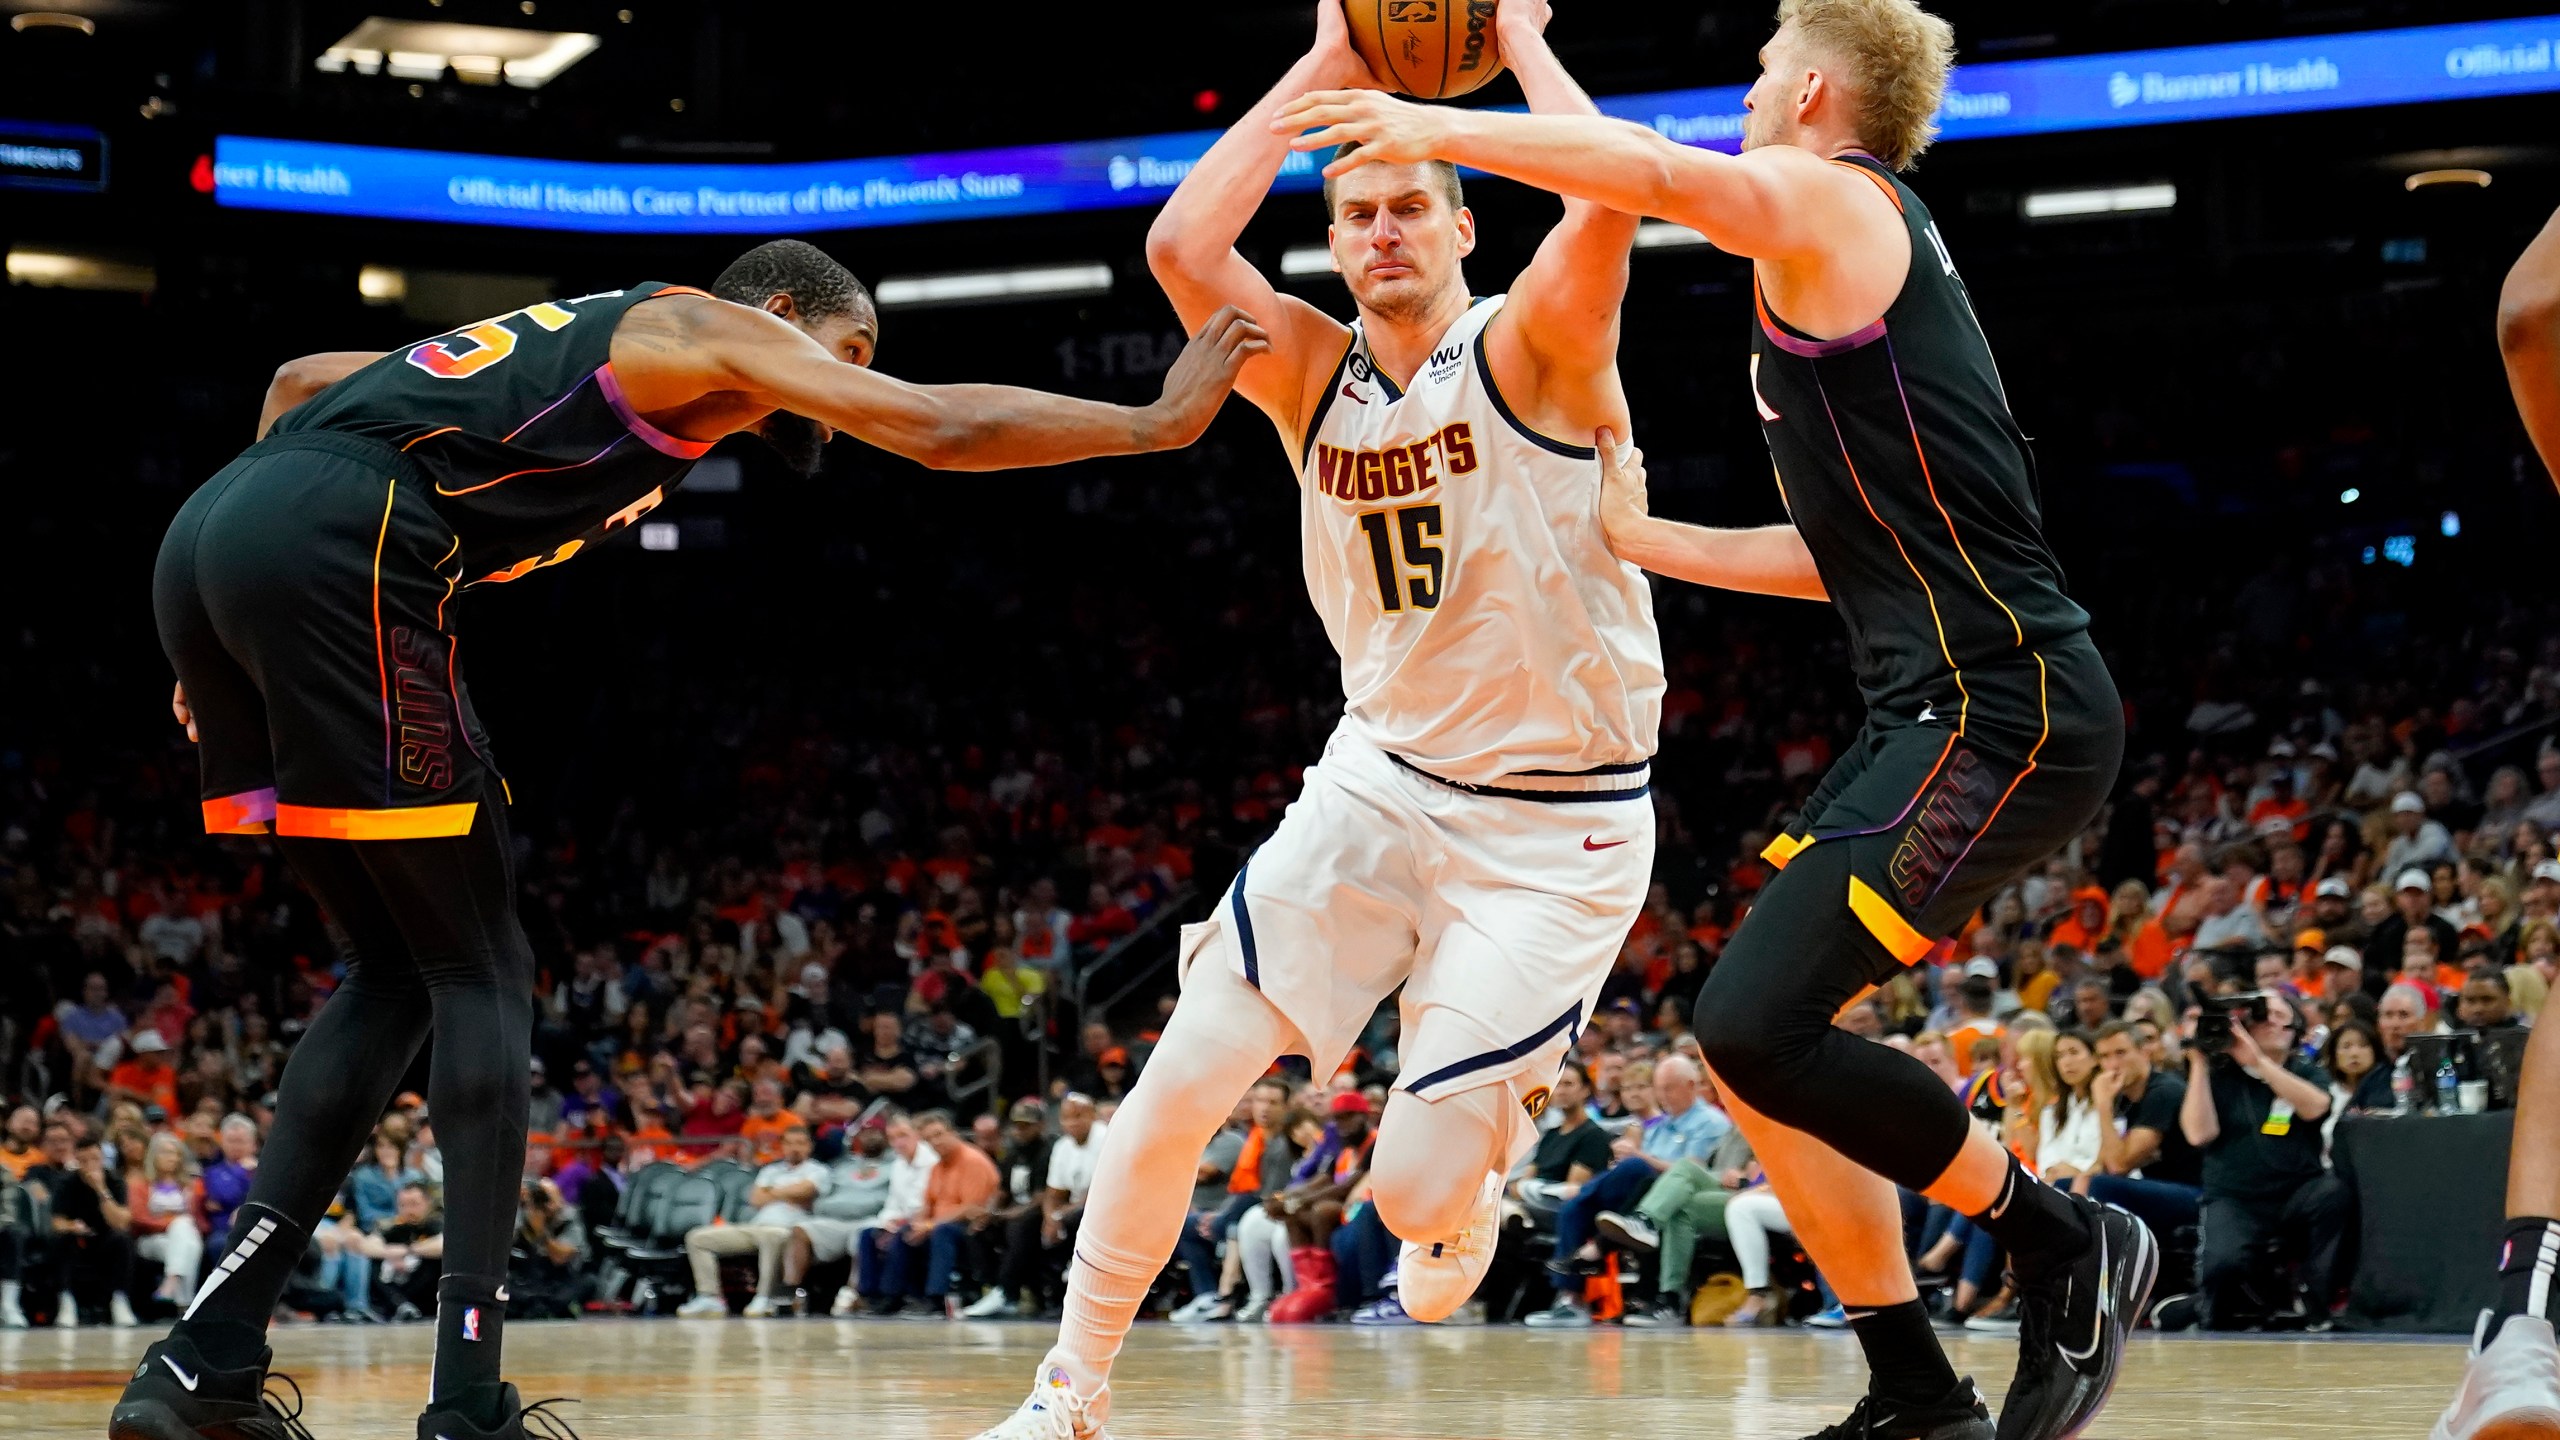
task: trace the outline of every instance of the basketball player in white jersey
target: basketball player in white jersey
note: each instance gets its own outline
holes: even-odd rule
[[[1305,581],[1341,658],[1346,712],[1296,803],[1205,922],[1183,931],[1181,1004],[1104,1144],[1071,1269],[1064,1324],[1024,1406],[983,1440],[1091,1440],[1106,1434],[1110,1367],[1141,1298],[1174,1249],[1201,1151],[1247,1088],[1282,1054],[1305,1055],[1327,1077],[1383,999],[1402,984],[1402,1071],[1384,1112],[1371,1185],[1380,1220],[1401,1239],[1399,1300],[1413,1319],[1443,1319],[1470,1296],[1493,1250],[1501,1177],[1528,1144],[1565,1051],[1586,1020],[1648,887],[1655,831],[1648,791],[1663,682],[1658,634],[1642,572],[1612,556],[1598,516],[1597,430],[1628,431],[1615,357],[1634,219],[1574,200],[1506,298],[1472,299],[1461,267],[1475,232],[1449,165],[1371,166],[1326,191],[1332,256],[1359,307],[1354,327],[1282,294],[1232,247],[1290,153],[1269,120],[1301,93],[1374,83],[1349,46],[1338,0],[1321,0],[1315,48],[1196,165],[1150,233],[1150,265],[1185,320],[1237,303],[1265,320],[1272,349],[1246,365],[1238,387],[1271,418],[1300,482]],[[1543,43],[1546,0],[1501,0],[1500,49],[1536,111],[1597,114]]]

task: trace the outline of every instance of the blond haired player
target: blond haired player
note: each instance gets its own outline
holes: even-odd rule
[[[1413,1319],[1438,1320],[1467,1300],[1491,1255],[1502,1176],[1526,1147],[1568,1044],[1584,1024],[1648,887],[1655,832],[1648,790],[1663,684],[1658,636],[1642,572],[1611,555],[1600,521],[1596,433],[1629,423],[1614,359],[1634,218],[1575,201],[1507,295],[1472,300],[1463,269],[1475,228],[1449,165],[1372,166],[1327,187],[1331,254],[1360,311],[1349,328],[1274,288],[1233,246],[1290,153],[1269,120],[1308,90],[1373,83],[1350,48],[1337,0],[1323,0],[1315,46],[1193,169],[1153,226],[1149,262],[1183,317],[1244,303],[1269,320],[1271,351],[1247,364],[1238,387],[1270,417],[1300,482],[1305,583],[1341,659],[1345,713],[1297,801],[1206,922],[1183,932],[1181,1003],[1103,1148],[1072,1265],[1063,1328],[1021,1410],[987,1434],[1001,1440],[1103,1436],[1111,1365],[1138,1304],[1174,1247],[1201,1150],[1242,1094],[1281,1054],[1301,1054],[1329,1076],[1380,1002],[1402,984],[1402,1073],[1385,1108],[1370,1186],[1380,1220],[1400,1239],[1399,1301]],[[1502,53],[1539,112],[1596,114],[1543,43],[1544,0],[1502,0],[1496,21]]]
[[[1899,177],[1931,137],[1954,50],[1951,30],[1909,0],[1785,0],[1753,89],[1743,154],[1692,151],[1624,121],[1439,110],[1354,91],[1307,96],[1274,121],[1302,149],[1347,145],[1328,175],[1445,158],[1624,212],[1668,217],[1755,263],[1757,311],[1748,377],[1793,524],[1742,533],[1678,525],[1646,515],[1639,470],[1614,467],[1604,511],[1614,551],[1663,574],[1714,586],[1832,601],[1848,627],[1868,715],[1863,731],[1768,857],[1780,870],[1724,952],[1695,1009],[1700,1043],[1809,1250],[1840,1295],[1871,1366],[1869,1396],[1825,1437],[1860,1440],[1988,1440],[1996,1433],[1970,1382],[1958,1379],[1929,1327],[1902,1248],[1896,1183],[1972,1217],[2007,1249],[2022,1297],[2021,1359],[1999,1416],[1998,1440],[2051,1440],[2080,1433],[2104,1402],[2157,1265],[2154,1240],[2136,1218],[2042,1185],[2007,1155],[1924,1065],[1831,1025],[1842,1005],[1927,954],[1991,896],[2087,827],[2119,774],[2122,706],[2043,536],[2034,465],[1951,254],[1923,202]]]

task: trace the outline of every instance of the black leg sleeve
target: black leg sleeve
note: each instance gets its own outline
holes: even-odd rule
[[[401,928],[376,892],[356,842],[287,837],[277,841],[290,867],[317,899],[349,964],[348,976],[293,1052],[281,1077],[274,1125],[241,1216],[232,1224],[226,1250],[209,1265],[204,1286],[186,1315],[190,1323],[232,1322],[263,1331],[316,1225],[348,1175],[428,1031],[427,996]]]
[[[1926,1066],[1908,1054],[1854,1037],[1831,1022],[1851,997],[1900,969],[1848,907],[1851,853],[1849,842],[1819,842],[1798,854],[1769,886],[1711,973],[1695,1008],[1697,1037],[1718,1083],[1776,1123],[1816,1137],[1856,1163],[1910,1190],[1924,1191],[1940,1179],[1962,1149],[1970,1128],[1964,1104]]]

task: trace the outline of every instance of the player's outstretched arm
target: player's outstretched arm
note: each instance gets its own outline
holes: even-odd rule
[[[1546,237],[1527,269],[1513,282],[1505,309],[1507,340],[1521,345],[1540,373],[1531,387],[1510,386],[1514,393],[1541,394],[1578,389],[1575,380],[1605,374],[1614,362],[1637,216],[1567,196],[1563,220]],[[1501,53],[1535,113],[1597,118],[1597,108],[1546,44],[1543,32],[1550,13],[1549,0],[1501,0],[1496,20]],[[1558,395],[1576,430],[1625,418],[1625,405],[1613,381],[1605,397]]]
[[[256,435],[262,439],[278,418],[335,383],[374,362],[387,352],[324,352],[289,361],[277,370],[264,397]]]
[[[1261,328],[1241,311],[1228,306],[1210,316],[1170,368],[1162,397],[1150,406],[1128,407],[1002,385],[916,385],[842,362],[793,326],[759,309],[681,296],[636,308],[615,338],[692,347],[669,358],[693,365],[703,393],[728,392],[819,422],[937,470],[983,471],[1044,466],[1091,458],[1177,449],[1193,444],[1221,408],[1242,366],[1269,349]],[[663,305],[671,322],[639,330],[632,320]]]
[[[1261,272],[1233,248],[1247,222],[1259,211],[1290,152],[1286,143],[1269,129],[1281,107],[1310,90],[1374,84],[1352,48],[1338,0],[1318,0],[1316,42],[1285,76],[1194,165],[1152,223],[1146,243],[1147,263],[1186,326],[1197,326],[1222,306],[1237,306],[1264,321],[1270,342],[1268,354],[1245,367],[1237,389],[1269,416],[1293,445],[1303,427],[1300,414],[1313,365],[1331,366],[1345,342],[1346,328],[1307,302],[1279,294]]]
[[[1711,529],[1650,516],[1641,450],[1632,450],[1622,462],[1617,455],[1618,438],[1604,427],[1597,436],[1602,468],[1601,518],[1611,549],[1619,558],[1654,573],[1709,587],[1788,598],[1828,601],[1828,591],[1798,530],[1792,524],[1746,529]]]
[[[1362,164],[1446,159],[1632,215],[1656,216],[1697,229],[1719,248],[1749,258],[1783,260],[1825,255],[1839,226],[1872,201],[1872,183],[1793,145],[1769,145],[1736,156],[1686,147],[1631,122],[1594,115],[1516,115],[1418,105],[1375,93],[1340,91],[1305,95],[1275,118],[1275,131],[1296,135],[1292,148],[1310,151],[1354,143],[1359,149],[1325,167],[1334,176]]]
[[[2560,483],[2560,212],[2556,214],[2522,255],[2506,279],[2500,299],[2498,336],[2513,394],[2532,441],[2556,483]]]

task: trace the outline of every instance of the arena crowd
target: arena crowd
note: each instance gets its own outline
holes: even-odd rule
[[[524,1313],[1036,1315],[1052,1311],[1096,1150],[1170,1006],[1170,923],[1208,903],[1288,803],[1327,717],[1262,679],[1207,694],[1146,694],[1072,744],[1036,727],[884,725],[862,742],[776,703],[757,724],[671,731],[722,767],[740,819],[692,828],[565,815],[522,845],[523,915],[543,965],[514,1303]],[[2160,1325],[2325,1327],[2344,1293],[2347,1204],[2323,1142],[2343,1113],[2400,1110],[2439,1079],[2411,1061],[2427,1034],[2529,1026],[2560,968],[2560,652],[2535,614],[2489,617],[2465,644],[2335,666],[2321,637],[2368,633],[2373,616],[2345,599],[2313,617],[2318,578],[2295,585],[2305,637],[2178,670],[2148,651],[2119,662],[2149,699],[2130,768],[2104,820],[1840,1023],[1928,1062],[2032,1165],[2151,1218],[2184,1269]],[[184,1304],[249,1187],[284,1059],[342,974],[322,921],[269,846],[191,836],[190,757],[170,743],[112,782],[21,751],[0,774],[0,1091],[0,1326],[133,1323]],[[1501,1255],[1469,1318],[1554,1327],[1836,1321],[1688,1037],[1693,999],[1768,872],[1757,852],[1845,740],[1823,689],[1735,680],[1820,666],[1754,619],[1677,628],[1665,734],[1662,874],[1542,1119],[1543,1139],[1511,1183]],[[1391,1237],[1363,1198],[1373,1121],[1398,1070],[1391,1008],[1337,1075],[1276,1072],[1202,1156],[1192,1224],[1156,1298],[1175,1321],[1398,1323]],[[433,1311],[441,1169],[431,1109],[409,1092],[384,1117],[287,1299],[296,1316],[363,1324]],[[1949,1325],[2011,1324],[1998,1252],[1967,1224],[1912,1201],[1912,1255]],[[2266,996],[2232,1023],[2298,1086],[2278,1091],[2203,1059],[2194,1037],[2206,997]],[[717,1201],[677,1231],[647,1205],[682,1175]],[[1194,727],[1245,737],[1192,755],[1164,717],[1191,701]]]

